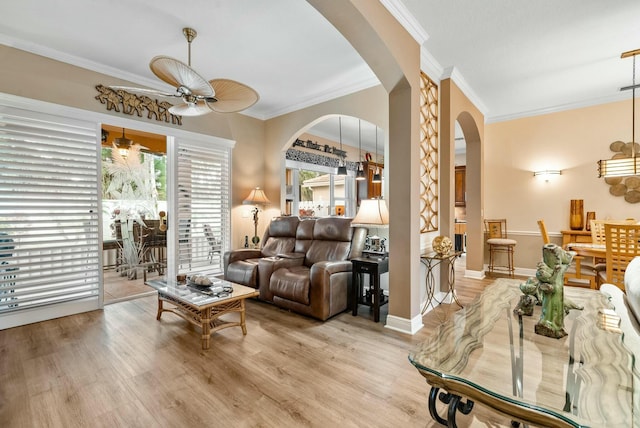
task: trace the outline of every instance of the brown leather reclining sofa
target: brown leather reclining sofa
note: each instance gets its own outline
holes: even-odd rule
[[[351,285],[351,259],[361,256],[367,232],[365,228],[351,227],[351,219],[342,217],[333,217],[314,219],[300,219],[296,217],[278,217],[272,220],[264,235],[262,249],[242,249],[226,252],[224,256],[224,275],[226,280],[259,289],[259,299],[270,302],[287,309],[322,320],[325,320],[347,309],[349,292]]]

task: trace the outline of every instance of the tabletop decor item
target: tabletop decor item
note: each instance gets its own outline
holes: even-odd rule
[[[572,199],[570,203],[570,230],[582,230],[584,225],[584,201],[581,199]]]
[[[542,249],[543,259],[537,264],[536,279],[530,278],[524,283],[519,286],[523,294],[514,311],[514,315],[531,315],[533,311],[533,302],[537,300],[537,304],[543,306],[539,321],[535,326],[535,333],[541,335],[553,338],[561,338],[567,335],[564,329],[564,317],[572,309],[584,309],[564,297],[564,273],[570,265],[573,258],[573,253],[565,251],[562,247],[552,244],[545,244]]]
[[[452,243],[451,239],[446,236],[441,235],[433,239],[432,244],[433,250],[439,255],[444,255],[449,253],[453,247],[453,243]]]
[[[592,211],[588,211],[586,214],[586,219],[585,228],[587,231],[591,231],[591,220],[595,220],[596,218],[596,213]]]

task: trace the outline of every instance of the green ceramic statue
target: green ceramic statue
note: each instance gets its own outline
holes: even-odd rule
[[[564,297],[564,274],[571,263],[574,253],[568,252],[554,244],[547,244],[543,246],[543,260],[537,264],[537,268],[536,277],[538,281],[538,293],[541,297],[542,310],[539,322],[535,325],[535,333],[554,338],[560,338],[568,335],[564,329],[564,317],[570,309],[582,309]]]

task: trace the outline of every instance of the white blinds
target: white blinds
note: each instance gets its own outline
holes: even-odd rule
[[[20,312],[28,312],[22,323],[36,321],[99,307],[100,280],[98,214],[98,166],[95,122],[91,123],[18,109],[0,105],[0,329],[16,324],[8,318]],[[26,310],[49,305],[47,310],[35,312]],[[54,307],[63,307],[57,313]]]
[[[178,191],[177,195],[178,213],[178,273],[201,272],[213,274],[222,273],[222,256],[229,247],[230,237],[230,162],[231,152],[229,148],[204,147],[180,141],[177,152],[177,181]]]

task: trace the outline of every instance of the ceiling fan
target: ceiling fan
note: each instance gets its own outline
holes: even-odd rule
[[[188,42],[188,65],[176,59],[166,56],[157,56],[151,59],[149,66],[152,72],[160,79],[176,88],[174,93],[159,90],[118,86],[111,86],[112,89],[120,89],[145,94],[167,97],[177,97],[182,99],[182,103],[168,108],[171,114],[181,116],[197,116],[207,114],[212,112],[229,113],[237,112],[248,108],[256,103],[259,98],[258,93],[248,86],[230,79],[215,79],[207,81],[191,68],[191,43],[198,34],[193,28],[184,28],[183,33]]]

